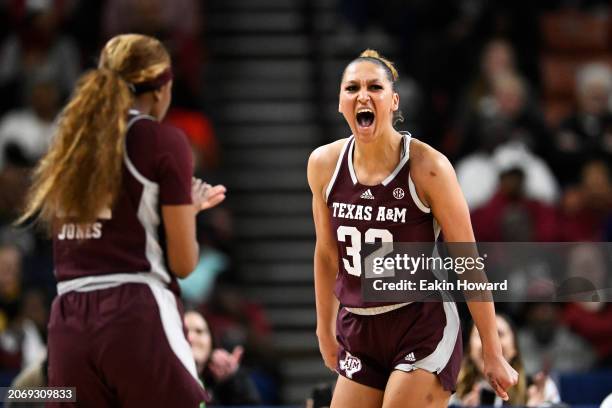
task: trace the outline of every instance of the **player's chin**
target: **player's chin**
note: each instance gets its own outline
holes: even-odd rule
[[[368,143],[373,142],[376,138],[376,133],[373,125],[367,128],[363,128],[358,126],[356,126],[354,133],[355,138],[360,142],[364,143]]]
[[[367,126],[363,126],[359,124],[356,120],[352,125],[353,134],[358,141],[363,142],[369,142],[374,140],[376,132],[376,120]]]

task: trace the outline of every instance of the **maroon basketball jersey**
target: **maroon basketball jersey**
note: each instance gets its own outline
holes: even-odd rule
[[[335,171],[328,185],[326,195],[327,205],[330,212],[332,228],[337,240],[339,262],[335,288],[335,293],[341,304],[350,307],[371,307],[391,304],[376,302],[363,302],[361,291],[361,277],[363,265],[361,251],[364,243],[389,242],[433,242],[437,239],[439,228],[430,210],[419,199],[410,175],[409,156],[411,134],[403,134],[403,155],[395,170],[378,185],[370,186],[361,184],[357,179],[353,166],[354,136],[349,137],[346,141],[338,160]]]
[[[88,225],[71,223],[66,219],[59,218],[53,236],[55,273],[58,283],[84,277],[123,274],[144,274],[155,278],[177,291],[176,279],[166,266],[163,221],[161,215],[161,205],[180,205],[191,204],[191,179],[193,172],[192,154],[187,139],[178,129],[159,123],[152,117],[140,114],[136,111],[130,111],[123,164],[122,183],[118,197],[114,206],[103,211],[96,222]]]

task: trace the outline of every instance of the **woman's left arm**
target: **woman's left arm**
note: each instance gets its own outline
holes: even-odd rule
[[[418,195],[422,202],[430,207],[433,214],[441,228],[446,242],[475,242],[468,207],[460,187],[453,167],[444,155],[427,145],[414,139],[411,143],[411,166],[410,173]],[[497,331],[494,303],[487,301],[467,301],[469,309],[480,334],[483,346],[484,372],[492,386],[500,397],[507,401],[508,397],[506,390],[517,382],[518,374],[504,359]]]

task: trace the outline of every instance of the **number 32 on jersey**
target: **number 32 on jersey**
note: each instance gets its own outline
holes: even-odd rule
[[[337,239],[341,242],[347,242],[347,237],[350,238],[350,246],[346,245],[346,255],[351,259],[342,258],[343,264],[346,271],[351,275],[360,277],[362,273],[361,251],[362,247],[362,233],[356,227],[348,226],[340,226],[337,230]],[[363,242],[370,244],[378,242],[389,243],[393,243],[393,237],[390,231],[383,229],[370,228],[365,232]],[[383,257],[394,250],[392,245],[384,245],[367,257]]]

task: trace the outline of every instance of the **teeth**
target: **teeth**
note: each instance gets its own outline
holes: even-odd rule
[[[362,109],[358,110],[357,114],[358,113],[362,113],[366,112],[371,113],[375,113],[370,109],[365,108],[367,109]]]

